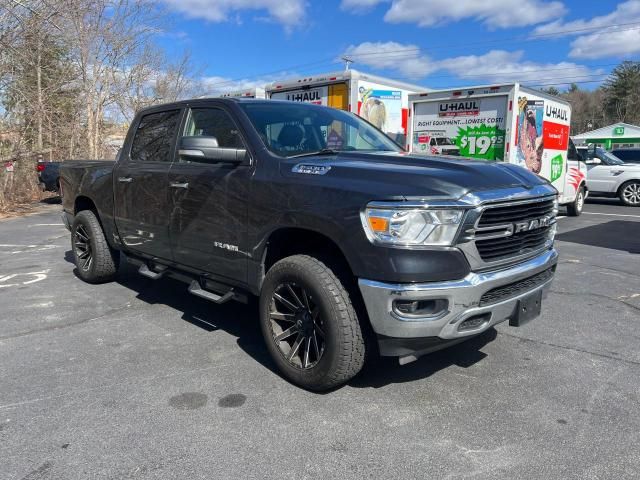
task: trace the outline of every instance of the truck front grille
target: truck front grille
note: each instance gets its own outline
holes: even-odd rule
[[[518,229],[519,224],[529,224],[540,220],[553,218],[554,199],[535,200],[535,201],[510,205],[502,205],[488,208],[483,212],[477,225],[477,229],[475,245],[481,259],[485,262],[495,262],[505,260],[514,257],[520,257],[544,248],[548,240],[553,221],[547,225],[520,231]]]
[[[479,305],[481,307],[495,304],[500,302],[517,296],[521,294],[532,290],[544,284],[552,278],[555,270],[555,266],[542,272],[522,280],[503,286],[492,289],[485,293],[480,299]]]
[[[552,215],[554,201],[551,199],[527,203],[520,203],[512,205],[505,205],[487,208],[483,213],[478,224],[479,228],[502,225],[539,218],[548,215]]]

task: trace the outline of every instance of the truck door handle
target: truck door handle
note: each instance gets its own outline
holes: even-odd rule
[[[189,183],[187,182],[182,183],[178,182],[171,182],[170,185],[170,187],[175,188],[187,189],[189,185]]]
[[[133,180],[133,178],[131,177],[118,177],[118,182],[123,183],[131,183]]]

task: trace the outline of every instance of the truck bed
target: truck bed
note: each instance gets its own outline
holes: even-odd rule
[[[106,221],[111,222],[113,217],[113,170],[116,162],[112,160],[72,160],[60,164],[60,181],[63,210],[73,214],[77,209],[78,203],[90,198],[101,217]]]

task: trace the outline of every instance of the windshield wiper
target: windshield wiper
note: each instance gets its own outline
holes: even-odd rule
[[[298,158],[311,156],[334,155],[341,153],[337,150],[326,148],[317,151],[309,152],[290,156],[289,158]]]

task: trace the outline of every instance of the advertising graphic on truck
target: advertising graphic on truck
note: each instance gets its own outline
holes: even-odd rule
[[[579,160],[575,149],[570,149],[570,130],[571,108],[568,103],[560,99],[515,83],[426,92],[410,96],[410,141],[408,147],[412,153],[428,155],[436,154],[459,155],[466,158],[493,161],[502,161],[519,165],[547,179],[560,193],[560,203],[571,205],[570,209],[579,214],[587,194],[586,183],[586,166]],[[569,159],[570,150],[573,156]]]
[[[358,114],[384,132],[396,134],[401,133],[405,133],[405,126],[403,126],[402,95],[402,91],[397,89],[390,89],[382,85],[363,81],[358,82]]]
[[[548,179],[559,191],[563,190],[562,182],[566,173],[565,168],[567,161],[567,151],[569,144],[570,120],[570,110],[568,106],[562,103],[536,96],[530,92],[524,93],[516,99],[518,107],[515,139],[516,149],[516,160],[518,164]]]
[[[414,122],[413,142],[417,147],[415,152],[422,153],[460,155],[471,158],[476,158],[494,161],[503,159],[505,142],[505,124],[506,106],[504,101],[500,98],[489,97],[489,98],[465,100],[454,99],[445,101],[416,103]]]

